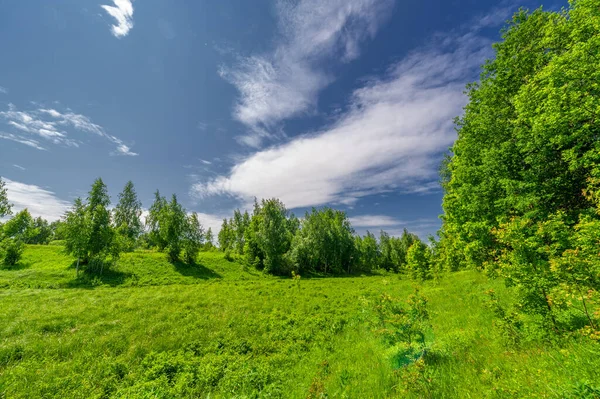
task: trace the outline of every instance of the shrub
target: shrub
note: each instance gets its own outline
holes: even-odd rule
[[[2,245],[2,260],[4,265],[9,266],[13,266],[17,264],[20,260],[24,249],[24,245],[21,241],[12,239],[5,239]]]

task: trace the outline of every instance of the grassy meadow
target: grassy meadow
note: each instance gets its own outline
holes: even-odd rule
[[[457,272],[420,285],[420,293],[426,297],[430,326],[426,351],[415,362],[398,362],[399,348],[383,341],[376,320],[376,306],[383,293],[402,303],[415,291],[415,283],[392,274],[349,277],[285,279],[264,275],[227,259],[219,252],[202,252],[196,265],[170,264],[164,254],[141,251],[123,255],[116,266],[100,278],[76,277],[73,259],[63,254],[60,246],[28,246],[21,262],[13,268],[0,270],[0,398],[327,398],[563,398],[597,398],[600,346],[587,338],[575,336],[559,340],[542,338],[510,343],[496,321],[484,291],[494,289],[501,303],[511,302],[511,293],[500,280],[490,280],[475,271]]]

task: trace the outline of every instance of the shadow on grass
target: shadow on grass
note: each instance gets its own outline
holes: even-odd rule
[[[30,268],[31,267],[33,263],[31,262],[25,262],[21,261],[14,265],[4,265],[0,264],[0,270],[7,271],[16,271]]]
[[[222,275],[208,268],[200,263],[187,264],[181,261],[176,261],[172,263],[175,268],[177,272],[184,276],[192,277],[200,279],[213,279],[222,278]]]
[[[114,270],[109,267],[105,268],[102,273],[89,271],[85,269],[85,266],[80,266],[79,276],[67,283],[65,288],[94,288],[97,286],[103,285],[112,287],[116,287],[125,283],[131,279],[135,279],[135,275],[132,273]],[[73,262],[68,268],[76,271],[76,262]]]

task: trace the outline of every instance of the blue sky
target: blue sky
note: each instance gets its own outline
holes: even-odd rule
[[[436,174],[443,154],[456,138],[452,121],[465,104],[464,84],[477,78],[480,64],[492,54],[491,43],[499,38],[499,27],[520,6],[539,8],[540,2],[524,0],[520,3],[479,0],[432,1],[352,0],[177,1],[75,0],[56,2],[33,0],[0,4],[0,47],[4,56],[0,66],[0,175],[8,182],[8,195],[17,210],[27,207],[32,213],[52,220],[60,217],[76,196],[85,196],[95,177],[103,177],[114,201],[127,180],[132,180],[145,207],[150,206],[155,189],[166,195],[176,193],[187,210],[198,212],[204,225],[217,229],[223,216],[230,216],[234,208],[248,209],[254,198],[278,197],[299,216],[312,206],[330,205],[347,211],[359,233],[384,229],[396,234],[404,227],[423,236],[438,230],[442,195]],[[557,8],[564,3],[545,3],[544,8]]]

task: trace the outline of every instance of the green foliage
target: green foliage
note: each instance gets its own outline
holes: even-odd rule
[[[356,257],[358,258],[356,265],[359,271],[371,271],[375,265],[379,265],[380,254],[377,240],[371,232],[367,231],[367,234],[363,237],[355,236],[355,241]]]
[[[560,12],[547,12],[539,9],[531,13],[522,10],[516,14],[503,32],[502,41],[495,45],[495,58],[486,63],[479,82],[468,86],[469,102],[462,117],[457,120],[458,138],[443,166],[442,181],[445,192],[443,203],[444,213],[438,254],[446,269],[453,270],[463,267],[482,269],[491,274],[505,277],[507,283],[514,286],[518,299],[517,310],[536,317],[551,330],[561,332],[581,329],[593,336],[597,335],[598,257],[600,242],[596,233],[600,218],[597,212],[600,171],[600,125],[597,118],[600,107],[600,73],[597,66],[600,55],[600,8],[595,0],[572,1],[570,7]]]
[[[109,209],[110,201],[107,188],[102,179],[98,178],[94,183],[88,195],[85,213],[85,219],[88,226],[88,240],[85,247],[86,254],[85,259],[89,260],[96,259],[103,260],[109,255],[118,255],[118,248],[115,241],[115,232],[112,226],[111,219],[111,214]]]
[[[143,230],[143,226],[140,218],[142,213],[142,204],[138,199],[132,182],[128,181],[123,190],[119,195],[119,201],[114,210],[114,215],[113,222],[119,238],[121,248],[126,251],[132,251],[135,247],[138,239]]]
[[[109,265],[106,258],[111,257],[113,261],[118,257],[121,249],[112,225],[111,214],[109,210],[110,200],[106,186],[101,179],[97,179],[92,186],[85,204],[80,198],[75,200],[71,210],[67,212],[64,222],[65,250],[77,258],[77,272],[81,263],[87,265],[87,271],[103,273],[105,266]]]
[[[219,248],[224,252],[229,251],[233,248],[234,242],[234,232],[227,219],[225,218],[223,221],[221,228],[219,232],[218,237]]]
[[[379,267],[397,272],[404,271],[406,264],[406,255],[409,247],[420,238],[404,230],[401,237],[391,237],[382,230],[380,242],[369,231],[364,238],[356,236],[348,218],[344,212],[329,208],[317,209],[307,212],[302,221],[292,214],[288,214],[284,204],[276,199],[255,201],[253,215],[236,210],[232,219],[224,218],[218,237],[220,251],[224,252],[227,259],[234,259],[235,255],[242,256],[247,265],[266,272],[283,275],[288,275],[291,270],[303,273],[320,273],[349,274],[353,272],[369,272]]]
[[[178,203],[176,195],[173,194],[171,200],[161,213],[161,218],[160,233],[162,241],[166,243],[166,251],[172,261],[178,260],[180,255],[183,244],[183,240],[186,229],[187,219],[185,211],[182,206]]]
[[[206,232],[204,248],[207,250],[212,250],[210,249],[214,248],[214,235],[211,228],[210,226]]]
[[[202,244],[202,238],[203,232],[196,214],[190,218],[186,215],[186,211],[178,201],[176,195],[173,194],[169,202],[157,191],[155,194],[155,200],[149,211],[149,215],[147,219],[147,223],[149,230],[148,237],[149,245],[157,247],[161,251],[165,251],[168,255],[172,262],[179,261],[182,251],[187,249],[189,256],[185,255],[186,259],[193,260],[196,256]]]
[[[25,242],[29,242],[32,237],[36,235],[36,232],[34,230],[34,222],[32,217],[28,210],[25,209],[17,213],[13,218],[12,218],[3,225],[3,233],[5,237],[7,237],[21,240]]]
[[[50,223],[46,220],[41,217],[36,217],[38,218],[33,219],[32,228],[32,232],[28,240],[28,243],[33,244],[47,244],[53,239],[54,235],[53,229]]]
[[[23,242],[19,239],[13,238],[6,238],[0,242],[0,258],[4,266],[8,266],[11,267],[16,265],[21,259],[24,250],[24,246]]]
[[[12,214],[12,204],[9,202],[7,194],[6,184],[0,175],[0,218],[7,216]]]
[[[331,209],[326,207],[318,210],[313,208],[311,212],[307,212],[292,243],[291,257],[297,270],[301,272],[306,271],[324,273],[349,273],[354,262],[359,259],[354,259],[355,251],[354,232],[345,212]]]
[[[164,214],[166,211],[168,204],[166,198],[160,195],[158,189],[155,193],[155,199],[149,210],[148,216],[146,220],[146,224],[148,231],[148,237],[149,245],[157,247],[161,251],[167,247],[167,243],[164,239],[164,235],[160,232],[165,228],[160,224],[165,222],[165,218]]]
[[[250,248],[257,249],[258,254],[253,254],[254,257],[262,260],[262,266],[266,272],[277,274],[289,274],[289,268],[284,256],[291,246],[292,235],[289,229],[288,216],[288,212],[283,203],[276,199],[270,199],[268,200],[262,200],[258,214],[252,218],[251,224],[255,221],[252,234],[247,236],[253,241],[249,246]]]
[[[393,237],[384,231],[380,231],[379,248],[380,255],[379,260],[379,267],[396,272],[404,272],[406,268],[408,250],[415,241],[420,241],[418,237],[404,229],[402,235],[399,237]]]
[[[431,278],[432,274],[431,270],[432,266],[431,261],[431,254],[428,246],[419,240],[413,243],[409,248],[407,252],[406,259],[407,263],[406,267],[410,277],[416,280],[425,280]]]
[[[89,226],[86,219],[86,211],[85,206],[81,199],[76,198],[72,207],[66,214],[62,234],[64,234],[65,242],[65,249],[66,253],[71,254],[77,258],[77,267],[79,267],[80,260],[83,259],[85,264],[87,260],[87,244],[89,241]]]
[[[382,295],[375,307],[377,315],[378,325],[378,332],[389,346],[395,346],[399,344],[404,344],[417,347],[412,349],[423,351],[425,347],[425,338],[431,327],[429,320],[429,315],[427,309],[427,299],[416,290],[415,293],[409,296],[406,302],[406,306],[396,299],[386,294]]]
[[[186,263],[191,264],[195,263],[201,248],[203,247],[204,233],[203,229],[199,221],[197,213],[193,213],[187,217],[187,219],[182,241],[182,247],[184,251]]]

